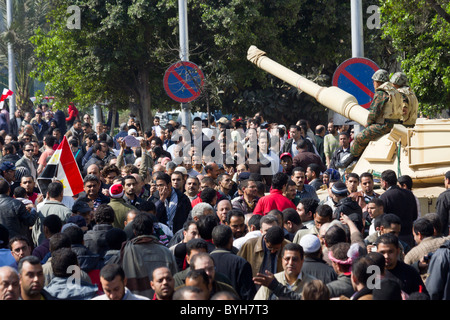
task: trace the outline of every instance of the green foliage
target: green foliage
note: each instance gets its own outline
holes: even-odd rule
[[[309,1],[305,0],[188,0],[188,20],[190,60],[201,67],[206,77],[204,94],[191,104],[193,110],[219,109],[226,113],[231,112],[246,116],[261,111],[269,121],[292,123],[300,118],[309,118],[314,124],[325,120],[327,110],[312,98],[261,70],[247,60],[247,49],[254,44],[281,64],[325,86],[330,86],[332,76],[338,65],[351,56],[350,3],[336,0]],[[152,106],[153,110],[179,108],[180,104],[170,99],[164,91],[162,82],[165,70],[179,59],[178,0],[138,0],[106,1],[82,0],[74,1],[61,0],[54,1],[53,12],[49,15],[50,29],[37,31],[32,40],[36,47],[36,54],[39,58],[38,70],[34,75],[46,82],[49,93],[59,97],[62,102],[72,100],[87,107],[96,102],[107,100],[123,111],[135,105],[141,108]],[[81,30],[69,30],[65,25],[68,15],[64,9],[74,4],[81,8]],[[384,57],[384,52],[380,49],[370,51],[380,57]],[[152,117],[144,112],[143,117]]]
[[[47,0],[15,0],[12,5],[13,9],[13,19],[10,27],[6,28],[6,1],[0,1],[0,7],[1,17],[5,25],[5,29],[0,36],[0,65],[7,69],[8,64],[7,47],[8,43],[12,44],[15,62],[16,92],[16,103],[18,107],[24,110],[29,110],[32,105],[30,99],[30,87],[32,83],[32,79],[30,75],[35,68],[35,58],[34,47],[29,40],[34,33],[34,29],[45,26],[45,17],[48,11],[49,5]]]
[[[426,116],[436,116],[439,112],[450,108],[450,50],[450,23],[431,6],[430,1],[422,0],[418,1],[406,0],[396,1],[388,0],[383,2],[381,9],[382,13],[382,27],[385,37],[392,40],[392,44],[398,52],[398,58],[401,63],[402,70],[407,74],[410,85],[418,97],[420,111]],[[450,13],[450,5],[448,1],[435,1],[445,12]]]

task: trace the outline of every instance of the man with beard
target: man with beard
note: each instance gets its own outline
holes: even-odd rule
[[[18,269],[20,280],[20,288],[21,296],[22,300],[55,300],[44,288],[44,284],[45,280],[42,266],[40,262],[39,258],[31,255],[23,258],[19,261]]]
[[[123,178],[124,183],[123,181],[124,193],[123,198],[127,204],[137,207],[143,202],[143,199],[142,199],[136,195],[136,190],[137,182],[136,178],[132,175],[128,175]]]
[[[306,172],[304,168],[300,167],[297,167],[292,170],[291,179],[296,185],[297,192],[293,202],[297,206],[301,199],[309,198],[313,198],[314,199],[319,200],[316,191],[314,187],[307,184],[305,184],[306,174]]]
[[[195,200],[198,196],[200,186],[200,182],[197,177],[193,176],[189,176],[186,180],[185,189],[186,189],[185,194],[190,200],[191,201]]]
[[[227,214],[226,225],[230,227],[232,231],[233,237],[235,239],[245,236],[246,232],[247,232],[245,222],[245,216],[243,212],[237,209],[231,209]]]
[[[153,295],[153,300],[172,300],[173,295],[175,290],[174,289],[175,282],[172,274],[170,270],[166,267],[159,267],[159,268],[154,269],[152,279],[150,283],[152,288],[155,292],[154,297]]]
[[[243,195],[232,201],[232,206],[234,209],[238,209],[246,213],[252,213],[259,199],[257,195],[257,185],[255,179],[247,179],[239,182],[239,186],[242,191]]]

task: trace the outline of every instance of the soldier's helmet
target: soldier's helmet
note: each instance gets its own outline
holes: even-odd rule
[[[401,72],[398,72],[394,73],[390,80],[390,82],[401,87],[406,86],[407,84],[407,77],[405,73]]]
[[[389,80],[389,75],[387,71],[383,69],[379,69],[373,74],[372,79],[372,80],[380,82],[388,82]]]

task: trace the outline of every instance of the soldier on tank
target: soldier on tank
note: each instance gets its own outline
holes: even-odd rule
[[[417,98],[415,94],[407,84],[407,76],[402,72],[397,72],[391,77],[390,81],[397,89],[402,95],[403,101],[402,124],[407,127],[411,127],[414,126],[417,118],[418,108],[418,102]]]
[[[378,138],[390,132],[395,123],[401,123],[402,113],[402,96],[389,80],[389,76],[387,71],[379,68],[372,77],[375,90],[375,94],[373,99],[369,108],[369,115],[367,121],[367,127],[359,133],[356,136],[351,147],[350,152],[346,159],[342,159],[341,162],[346,167],[350,166],[363,152],[369,142]]]

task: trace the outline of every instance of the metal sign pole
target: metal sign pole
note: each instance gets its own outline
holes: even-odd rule
[[[179,28],[180,50],[180,57],[181,61],[189,61],[188,27],[187,20],[188,22],[187,15],[187,0],[178,0],[179,8]],[[189,103],[181,103],[181,118],[182,124],[186,126],[186,127],[190,132],[192,119],[191,118],[191,108]]]
[[[352,57],[364,57],[363,29],[362,8],[362,0],[351,0],[351,26],[352,48]],[[355,136],[364,128],[360,125],[355,123],[354,128],[354,134]]]
[[[8,54],[8,84],[9,88],[13,93],[9,99],[9,112],[12,117],[16,109],[16,93],[15,79],[14,52],[12,43],[8,42],[7,48]],[[7,0],[6,4],[7,6],[7,24],[8,30],[12,24],[13,16],[13,0]]]

